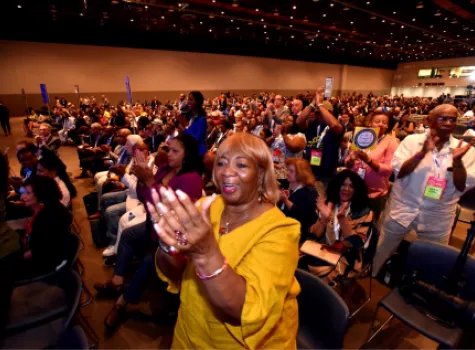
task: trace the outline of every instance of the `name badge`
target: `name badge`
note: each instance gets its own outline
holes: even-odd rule
[[[365,179],[366,169],[362,167],[360,167],[359,169],[358,167],[357,173],[363,180]]]
[[[424,194],[425,197],[437,200],[440,200],[443,194],[447,184],[447,180],[445,178],[443,179],[437,178],[433,176],[430,176],[427,182]]]
[[[311,153],[310,164],[314,166],[319,166],[321,165],[322,155],[322,151],[320,150],[311,150]]]

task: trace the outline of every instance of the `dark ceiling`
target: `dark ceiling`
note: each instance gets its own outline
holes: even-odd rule
[[[7,39],[148,48],[185,51],[221,53],[370,66],[394,68],[398,62],[472,56],[475,52],[475,0],[392,0],[347,0],[293,0],[289,1],[251,0],[188,0],[183,2],[163,0],[1,0],[0,38]],[[105,51],[96,51],[90,55],[103,55]]]

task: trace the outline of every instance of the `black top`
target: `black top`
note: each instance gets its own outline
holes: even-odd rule
[[[157,152],[159,147],[161,143],[165,141],[165,139],[164,135],[159,134],[151,137],[146,138],[144,141],[147,145],[149,149],[149,152],[152,153]]]
[[[322,158],[320,166],[312,166],[312,170],[317,179],[317,180],[323,177],[330,177],[334,175],[338,166],[338,152],[343,134],[336,134],[328,128],[325,133],[327,125],[320,123],[316,120],[308,121],[308,127],[305,133],[307,141],[306,154],[306,159],[310,161],[312,149],[318,149],[322,150]],[[324,135],[322,141],[319,146],[319,138]]]
[[[10,113],[8,108],[4,105],[0,105],[0,118],[1,120],[5,120],[9,118],[10,117]]]
[[[284,205],[283,213],[287,216],[295,219],[301,223],[301,233],[300,242],[303,242],[307,237],[311,226],[317,221],[318,217],[316,213],[316,201],[318,197],[318,193],[314,186],[309,185],[301,188],[289,195],[289,200],[294,204],[290,210]],[[282,208],[282,202],[278,207]]]
[[[65,257],[65,246],[66,240],[70,232],[70,228],[72,221],[72,214],[59,202],[56,204],[48,205],[41,209],[34,219],[30,235],[29,246],[31,250],[32,256],[31,264],[28,264],[35,270],[30,272],[34,275],[41,275],[53,271],[56,266],[60,264]]]

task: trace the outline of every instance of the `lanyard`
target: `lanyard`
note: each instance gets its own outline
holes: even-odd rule
[[[337,206],[335,207],[334,216],[334,230],[335,238],[337,241],[340,240],[340,226],[337,215],[339,210],[339,206]],[[347,212],[346,210],[345,216],[348,216],[350,212],[350,207],[348,207]]]
[[[447,160],[449,154],[445,154],[440,162],[437,158],[436,152],[437,151],[433,150],[432,155],[434,167],[434,173],[437,178],[445,178],[446,168],[445,164]]]
[[[329,128],[329,126],[326,126],[320,135],[321,127],[321,125],[318,125],[317,130],[317,137],[319,137],[316,147],[317,149],[321,147],[320,146]]]

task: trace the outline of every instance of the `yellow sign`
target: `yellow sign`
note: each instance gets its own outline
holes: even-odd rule
[[[379,128],[356,127],[354,131],[353,141],[350,149],[357,150],[370,150],[374,148],[378,142]]]

